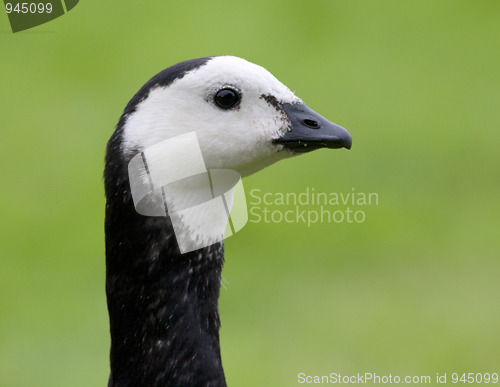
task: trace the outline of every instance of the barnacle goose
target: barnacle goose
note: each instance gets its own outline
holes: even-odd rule
[[[345,129],[329,121],[309,108],[284,85],[265,69],[238,57],[220,56],[188,60],[167,68],[149,80],[128,103],[107,146],[105,172],[106,213],[105,224],[106,256],[106,287],[111,337],[111,373],[108,386],[213,387],[226,386],[220,355],[218,299],[224,255],[223,243],[219,242],[182,255],[174,237],[170,218],[144,216],[137,213],[133,203],[127,166],[134,155],[153,145],[173,136],[195,131],[206,167],[231,169],[247,176],[283,158],[321,148],[351,148],[351,137]]]

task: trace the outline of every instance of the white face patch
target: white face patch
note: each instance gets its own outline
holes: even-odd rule
[[[167,139],[183,134],[194,131],[198,139],[206,167],[210,169],[230,169],[238,171],[243,176],[253,173],[285,157],[290,156],[289,152],[281,151],[281,146],[273,144],[273,139],[279,138],[287,131],[289,123],[286,114],[273,106],[267,99],[273,98],[280,103],[301,103],[301,100],[264,68],[237,57],[223,56],[210,59],[206,64],[186,74],[166,87],[157,87],[151,90],[146,98],[137,105],[136,111],[128,116],[124,128],[123,152],[138,152]],[[214,96],[220,90],[228,87],[238,91],[241,95],[241,102],[232,109],[223,110],[214,103]]]

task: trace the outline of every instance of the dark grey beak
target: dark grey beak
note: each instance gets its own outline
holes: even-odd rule
[[[275,143],[284,145],[284,147],[299,153],[303,153],[322,148],[345,148],[350,149],[352,145],[352,141],[351,136],[346,129],[336,124],[331,122],[308,107],[304,104],[289,104],[285,103],[281,104],[291,123],[291,129],[283,137],[274,140]]]

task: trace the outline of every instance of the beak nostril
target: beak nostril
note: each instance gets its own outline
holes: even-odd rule
[[[302,122],[308,127],[314,129],[319,129],[320,126],[318,122],[313,120],[307,119],[306,119]]]

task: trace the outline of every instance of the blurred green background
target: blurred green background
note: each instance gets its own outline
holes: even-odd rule
[[[325,0],[229,2],[108,2],[85,0],[67,15],[29,31],[12,34],[4,10],[0,18],[1,200],[0,291],[0,387],[103,386],[107,384],[109,339],[104,287],[104,199],[102,178],[104,147],[126,103],[147,79],[172,63],[195,57],[225,54],[240,56],[267,68],[315,110],[347,128],[353,136],[353,150],[322,150],[279,163],[244,180],[246,191],[257,187],[264,192],[301,192],[310,186],[322,192],[378,192],[380,205],[365,208],[366,222],[359,224],[248,223],[242,231],[226,241],[225,285],[220,296],[222,357],[229,386],[294,386],[299,372],[314,374],[370,372],[398,375],[433,375],[437,372],[500,372],[500,226],[500,149],[500,1],[329,1]]]

